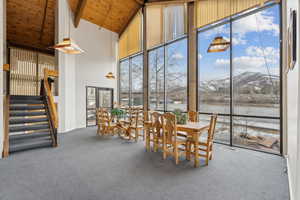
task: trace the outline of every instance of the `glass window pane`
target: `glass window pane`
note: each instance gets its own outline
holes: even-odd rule
[[[87,126],[96,125],[96,88],[90,87],[88,87],[87,90],[87,109],[86,107],[87,113],[87,117],[86,115],[87,121]]]
[[[255,118],[237,117],[233,117],[233,144],[238,146],[242,146],[259,150],[271,152],[276,153],[280,152],[280,119],[271,119]]]
[[[168,41],[176,39],[185,34],[186,27],[186,23],[185,8],[184,4],[177,4],[179,5],[174,5],[166,6],[164,9],[164,21],[165,41]]]
[[[175,109],[179,109],[183,111],[187,111],[187,38],[179,41],[172,43],[166,47],[166,63],[165,67],[166,73],[165,71],[166,85],[166,111],[172,111]]]
[[[228,116],[218,116],[216,126],[214,138],[215,141],[227,144],[231,143],[230,142],[230,117]],[[202,123],[204,125],[208,125],[210,122],[210,115],[202,114],[201,113],[199,117],[200,123]],[[207,134],[202,134],[201,137],[207,137]]]
[[[131,59],[131,70],[132,76],[131,74],[132,79],[131,84],[132,84],[131,91],[132,95],[131,96],[131,105],[134,106],[142,106],[143,104],[143,55],[139,55]]]
[[[130,79],[129,74],[129,59],[120,62],[120,97],[120,104],[123,106],[129,106],[129,89],[130,91],[129,85],[130,87],[129,82]]]
[[[275,6],[232,22],[233,38],[233,61],[233,102],[234,106],[233,108],[234,114],[241,115],[263,116],[280,117],[280,56],[279,17],[279,6]],[[248,23],[248,27],[244,25]]]
[[[162,47],[157,49],[156,49],[149,52],[149,58],[148,56],[149,62],[149,109],[152,110],[164,110],[164,48]]]
[[[216,36],[221,35],[229,41],[230,35],[230,24],[226,24],[221,26],[199,33],[198,38],[198,71],[199,75],[198,90],[199,111],[207,113],[216,113],[229,114],[230,110],[230,49],[228,49],[224,52],[218,52],[208,53],[207,51],[210,44]]]

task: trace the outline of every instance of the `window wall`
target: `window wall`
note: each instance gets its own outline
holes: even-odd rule
[[[187,39],[185,38],[170,43],[154,49],[148,52],[149,80],[149,110],[174,111],[175,109],[179,109],[182,111],[187,111]]]
[[[119,95],[119,101],[121,106],[143,106],[143,56],[144,55],[141,54],[121,60],[119,66],[119,86],[120,90]]]
[[[280,87],[281,83],[280,72],[281,68],[280,61],[280,5],[267,5],[265,9],[255,10],[246,13],[242,13],[228,21],[224,20],[219,25],[215,25],[199,30],[198,37],[198,108],[201,113],[200,118],[203,122],[208,120],[206,116],[213,113],[219,114],[215,140],[220,142],[274,153],[280,153],[281,113],[280,104],[281,98]],[[216,36],[223,36],[223,38],[231,42],[231,47],[224,52],[211,53],[207,53],[207,49],[209,45]]]

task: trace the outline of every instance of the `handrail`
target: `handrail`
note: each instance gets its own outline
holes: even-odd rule
[[[9,95],[5,95],[7,96],[4,96],[4,106],[3,104],[4,110],[4,133],[3,150],[2,155],[4,158],[9,156],[9,98],[10,100]]]
[[[44,84],[45,94],[48,100],[49,104],[49,108],[51,120],[53,122],[54,128],[58,129],[58,117],[57,110],[55,104],[53,95],[51,91],[50,86],[48,82],[48,78],[51,77],[58,77],[59,73],[57,72],[59,71],[53,70],[44,69]]]
[[[10,71],[10,65],[8,64],[4,64],[3,67],[3,71]]]

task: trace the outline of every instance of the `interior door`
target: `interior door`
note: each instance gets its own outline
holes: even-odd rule
[[[109,112],[113,107],[113,89],[109,88],[97,88],[97,93],[98,97],[97,106],[99,108],[104,108],[108,110]]]
[[[87,126],[91,126],[96,125],[96,88],[94,87],[87,87],[87,91],[86,96],[87,94],[86,111],[86,124]]]

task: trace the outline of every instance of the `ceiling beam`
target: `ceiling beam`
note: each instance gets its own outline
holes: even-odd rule
[[[77,6],[75,13],[74,24],[76,28],[78,27],[80,20],[83,14],[83,12],[86,6],[87,0],[79,0]]]
[[[144,6],[144,0],[135,0],[136,3],[142,6],[143,4]]]
[[[39,40],[41,44],[42,41],[43,34],[44,32],[45,22],[47,14],[48,0],[45,0],[44,14],[43,17],[41,29],[40,34]]]

